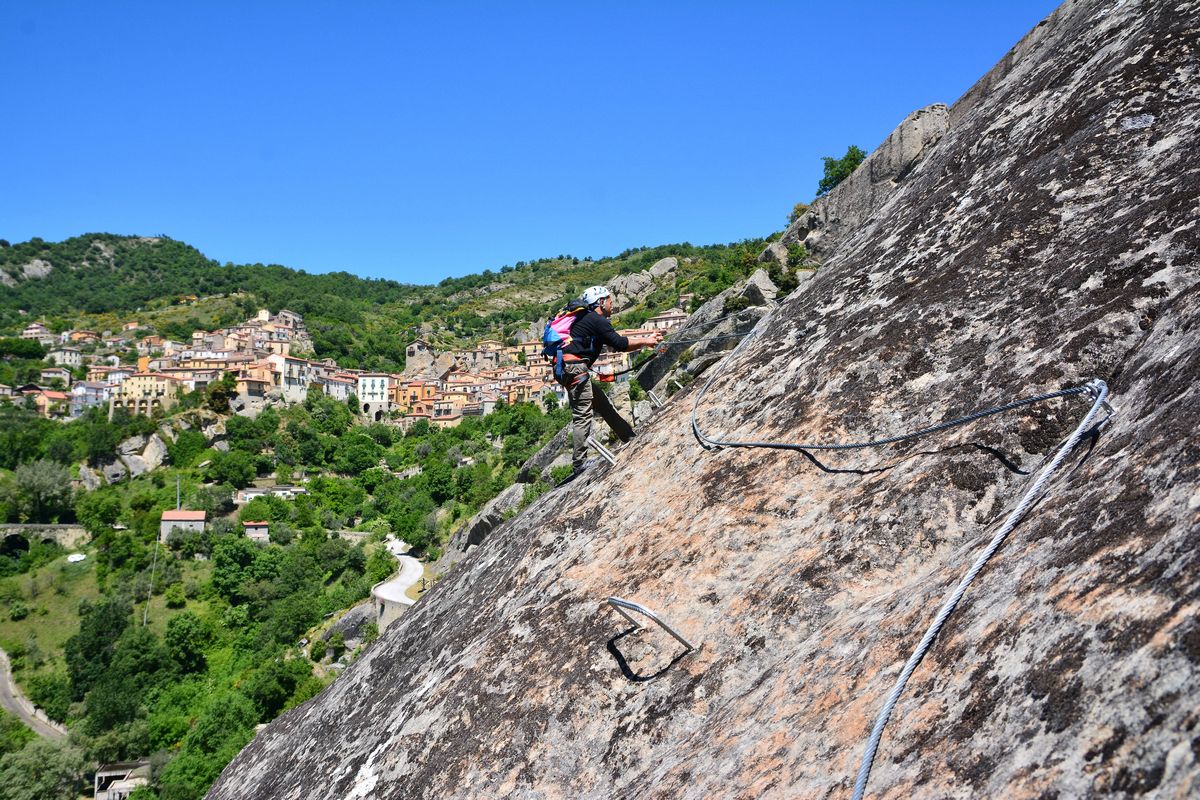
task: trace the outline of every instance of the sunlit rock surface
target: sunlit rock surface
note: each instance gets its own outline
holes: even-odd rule
[[[740,437],[846,441],[897,433],[979,408],[1100,377],[1110,383],[1118,416],[1073,456],[975,584],[911,682],[884,737],[868,792],[871,797],[1185,797],[1200,794],[1199,447],[1200,297],[1196,259],[1200,168],[1197,2],[1070,2],[1039,26],[952,109],[946,133],[866,224],[847,235],[819,272],[758,325],[761,335],[723,364],[699,416],[707,430]],[[619,454],[619,463],[542,497],[520,517],[502,525],[323,694],[271,724],[228,767],[210,793],[213,798],[798,798],[848,797],[872,718],[943,597],[1087,405],[1080,399],[1053,401],[909,445],[821,458],[825,471],[800,454],[755,450],[703,452],[689,434],[688,416],[699,382],[673,398]],[[634,634],[603,602],[613,594],[656,609],[701,649],[690,654],[659,630]]]

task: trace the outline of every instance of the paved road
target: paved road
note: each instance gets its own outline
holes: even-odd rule
[[[400,571],[396,577],[377,587],[374,592],[378,597],[405,605],[411,605],[416,602],[405,594],[407,589],[419,581],[423,574],[424,568],[421,562],[415,558],[407,555],[399,555]]]
[[[16,716],[28,727],[41,737],[51,739],[64,739],[67,734],[66,730],[56,723],[47,719],[42,712],[35,713],[35,706],[19,692],[13,681],[8,655],[0,649],[0,706]]]

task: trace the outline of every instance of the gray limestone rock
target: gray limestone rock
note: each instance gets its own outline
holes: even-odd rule
[[[767,311],[766,306],[777,296],[777,289],[764,269],[758,269],[744,281],[725,290],[704,304],[686,320],[683,326],[671,332],[661,352],[639,370],[635,378],[644,389],[656,389],[662,386],[681,356],[690,351],[694,357],[712,351],[730,349],[738,343],[736,339],[715,337],[735,337],[749,332]],[[751,307],[731,315],[725,312],[726,301],[740,296],[751,303]]]
[[[454,535],[447,544],[445,551],[433,567],[436,572],[443,573],[465,558],[470,549],[478,546],[504,521],[507,514],[518,508],[524,496],[525,484],[517,483],[507,488],[491,500]]]
[[[570,447],[571,435],[571,428],[568,424],[561,430],[545,445],[525,462],[518,472],[517,481],[521,483],[531,483],[535,481],[542,470],[554,461],[557,455],[566,448]]]
[[[159,466],[164,462],[168,455],[167,446],[157,434],[154,434],[149,437],[145,447],[141,453],[141,457],[144,461],[149,469],[153,469]]]
[[[867,797],[1190,798],[1199,786],[1200,548],[1196,546],[1200,490],[1200,230],[1196,214],[1200,151],[1200,88],[1196,44],[1197,0],[1076,0],[1053,12],[954,106],[948,130],[873,214],[825,254],[819,274],[769,312],[754,339],[704,373],[714,381],[694,413],[703,430],[721,438],[841,444],[900,434],[1020,398],[1106,380],[1117,412],[1071,453],[968,590],[899,698],[870,775]],[[613,465],[544,495],[484,542],[318,696],[275,720],[253,738],[211,787],[210,800],[328,797],[831,798],[849,796],[875,715],[940,606],[1093,402],[1082,393],[1040,402],[913,442],[853,451],[704,450],[691,434],[695,383],[652,417]],[[636,631],[604,602],[612,595],[644,604],[699,647],[690,651],[652,624]]]
[[[351,608],[331,625],[321,636],[321,640],[328,641],[336,631],[342,633],[347,650],[353,650],[363,643],[366,633],[367,625],[375,621],[375,614],[372,602],[366,602]]]
[[[106,482],[110,484],[118,482],[124,479],[128,475],[128,470],[124,463],[120,460],[116,460],[101,467],[101,472]]]
[[[80,481],[86,490],[90,491],[94,491],[104,484],[100,473],[92,469],[81,463],[78,467]]]
[[[610,281],[607,287],[612,292],[614,300],[614,306],[619,309],[627,308],[638,302],[650,294],[655,288],[654,279],[646,272],[639,272],[626,275],[620,275]]]
[[[570,453],[560,453],[551,463],[541,470],[540,476],[543,481],[548,483],[553,484],[553,480],[551,476],[552,471],[565,466],[569,467],[572,463],[572,458]]]
[[[151,468],[144,458],[139,455],[120,456],[120,461],[122,461],[131,477],[137,477],[147,472]]]
[[[136,435],[122,441],[118,446],[117,453],[122,456],[135,455],[140,453],[145,446],[147,441],[147,437],[143,435]]]
[[[921,161],[947,130],[949,110],[945,104],[936,103],[911,113],[855,171],[825,196],[817,198],[804,213],[786,229],[780,241],[772,245],[771,253],[777,258],[780,248],[783,253],[782,261],[786,261],[786,245],[795,242],[803,243],[810,252],[817,254],[829,253],[850,232],[866,221],[904,181],[908,180]]]
[[[658,261],[647,270],[651,277],[658,281],[674,273],[678,266],[678,259],[674,257],[668,257]]]
[[[49,276],[53,268],[51,263],[42,259],[34,259],[22,266],[22,274],[25,279],[40,279]]]

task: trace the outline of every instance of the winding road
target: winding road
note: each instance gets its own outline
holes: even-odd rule
[[[20,719],[24,724],[41,737],[53,740],[65,739],[67,733],[66,729],[49,719],[21,694],[15,685],[12,676],[9,658],[5,651],[0,650],[0,706]]]

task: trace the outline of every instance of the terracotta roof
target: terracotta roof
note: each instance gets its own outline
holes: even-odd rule
[[[242,524],[246,527],[256,526],[257,527],[268,526],[270,522],[266,521],[244,521]]]
[[[167,510],[162,513],[161,519],[164,521],[204,521],[206,518],[206,512],[202,510]]]

